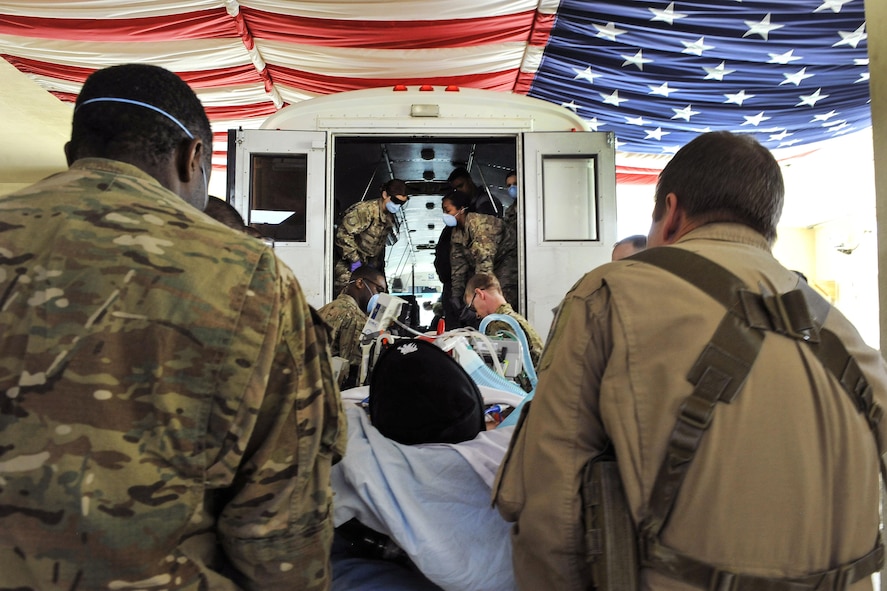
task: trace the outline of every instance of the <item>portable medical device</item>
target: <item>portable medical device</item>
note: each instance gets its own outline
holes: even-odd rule
[[[373,307],[369,312],[367,321],[362,331],[362,342],[371,340],[387,329],[400,315],[403,307],[407,302],[403,299],[386,293],[380,293],[378,299]]]

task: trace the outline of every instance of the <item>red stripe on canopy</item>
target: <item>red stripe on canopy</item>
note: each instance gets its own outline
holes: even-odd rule
[[[617,175],[617,183],[622,184],[645,185],[655,185],[659,176],[662,171],[661,169],[636,167],[621,165],[617,165],[616,169]]]
[[[193,88],[202,89],[219,88],[247,84],[256,84],[264,82],[251,63],[223,70],[205,70],[176,73]],[[14,56],[6,54],[0,54],[0,56],[21,71],[27,74],[81,83],[96,70],[94,69],[53,63]]]
[[[277,112],[277,109],[272,102],[265,102],[246,105],[235,105],[218,107],[210,106],[204,108],[210,121],[239,120],[243,120],[257,118],[267,118],[268,116]],[[76,101],[77,95],[70,93],[52,91],[51,93],[62,101],[72,103]]]
[[[544,48],[547,44],[552,30],[556,21],[556,16],[552,14],[535,13],[532,30],[529,36],[528,41],[529,46]],[[536,75],[536,71],[526,71],[520,70],[515,78],[513,85],[512,92],[519,94],[528,94],[531,89]]]
[[[616,176],[617,184],[634,185],[655,185],[659,175],[651,175],[644,173],[637,174],[625,172],[617,172]]]
[[[210,121],[261,118],[265,118],[277,112],[277,109],[273,103],[269,102],[265,102],[247,105],[218,107],[210,106],[204,108]]]
[[[390,21],[325,19],[272,13],[241,6],[238,16],[232,17],[222,8],[132,19],[94,19],[50,18],[14,15],[0,15],[0,34],[28,37],[107,42],[139,42],[247,37],[250,32],[256,38],[327,47],[387,49],[411,49],[463,47],[506,42],[526,42],[531,33],[535,33],[541,16],[553,21],[553,15],[539,15],[534,11],[469,19]],[[547,30],[541,42],[547,41]]]
[[[515,69],[497,72],[478,74],[443,76],[431,76],[419,78],[359,78],[330,76],[268,64],[267,69],[276,84],[288,86],[316,94],[327,94],[352,90],[390,86],[401,84],[410,86],[429,85],[445,86],[452,85],[510,92],[517,72]],[[434,74],[431,69],[428,74]]]
[[[0,34],[40,38],[63,39],[77,41],[120,42],[138,42],[219,38],[233,38],[237,35],[230,18],[223,8],[133,19],[94,19],[48,18],[13,15],[0,15]]]
[[[550,35],[556,21],[556,16],[552,14],[535,13],[532,31],[529,37],[529,44],[533,46],[543,47],[547,45]]]
[[[416,49],[465,47],[504,42],[526,42],[537,16],[535,10],[500,16],[450,20],[373,21],[312,18],[270,13],[244,7],[240,11],[246,20],[250,31],[255,38],[329,47],[384,49]]]

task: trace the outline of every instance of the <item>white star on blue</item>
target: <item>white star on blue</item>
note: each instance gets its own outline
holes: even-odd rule
[[[558,104],[568,101],[578,114],[598,128],[614,132],[620,150],[639,153],[669,154],[704,130],[727,130],[751,134],[769,148],[818,142],[871,125],[864,2],[858,0],[748,0],[727,3],[722,0],[697,0],[691,4],[667,0],[561,0],[555,23],[528,94]]]

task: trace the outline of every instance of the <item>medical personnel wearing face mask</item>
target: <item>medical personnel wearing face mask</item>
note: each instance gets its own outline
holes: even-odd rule
[[[406,183],[398,179],[393,179],[382,185],[380,197],[356,203],[346,210],[336,232],[334,244],[334,255],[336,259],[334,271],[334,293],[339,293],[349,280],[352,272],[362,266],[368,265],[384,271],[384,261],[385,245],[397,224],[397,215],[408,199]]]
[[[518,241],[518,191],[517,176],[516,171],[507,171],[505,178],[505,184],[509,200],[503,199],[505,208],[502,219],[503,223],[503,237],[501,245],[503,253],[508,255],[509,262],[503,266],[497,274],[501,291],[507,302],[517,308],[518,292],[518,272],[517,263]]]
[[[510,171],[506,173],[505,182],[506,190],[510,200],[510,204],[506,204],[506,206],[515,205],[518,194],[517,176],[515,171]]]
[[[504,236],[502,220],[493,216],[469,212],[470,196],[459,191],[452,191],[442,198],[443,222],[452,228],[450,255],[451,304],[455,310],[463,310],[465,306],[461,296],[464,292],[467,280],[477,273],[485,273],[497,276],[507,270],[512,263],[509,253],[501,247]],[[446,327],[451,328],[449,318]]]
[[[348,282],[337,298],[317,311],[330,328],[330,350],[333,355],[348,360],[348,366],[344,367],[339,376],[339,385],[343,389],[355,386],[360,368],[362,351],[359,342],[362,330],[367,322],[367,310],[380,293],[387,293],[388,287],[384,273],[373,267],[366,265],[358,268],[351,274]]]

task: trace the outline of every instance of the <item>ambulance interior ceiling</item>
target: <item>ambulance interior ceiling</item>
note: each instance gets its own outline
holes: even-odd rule
[[[336,221],[348,206],[358,201],[379,196],[381,186],[391,178],[403,179],[408,185],[410,200],[402,210],[403,216],[397,242],[386,250],[386,273],[390,282],[396,277],[401,277],[406,288],[410,285],[414,275],[418,290],[435,288],[438,284],[434,268],[434,249],[444,224],[442,220],[441,199],[448,189],[447,180],[451,172],[458,167],[469,169],[476,184],[485,185],[490,192],[501,200],[506,200],[505,174],[515,169],[516,153],[516,137],[376,137],[372,138],[340,136],[334,139],[334,192]]]

